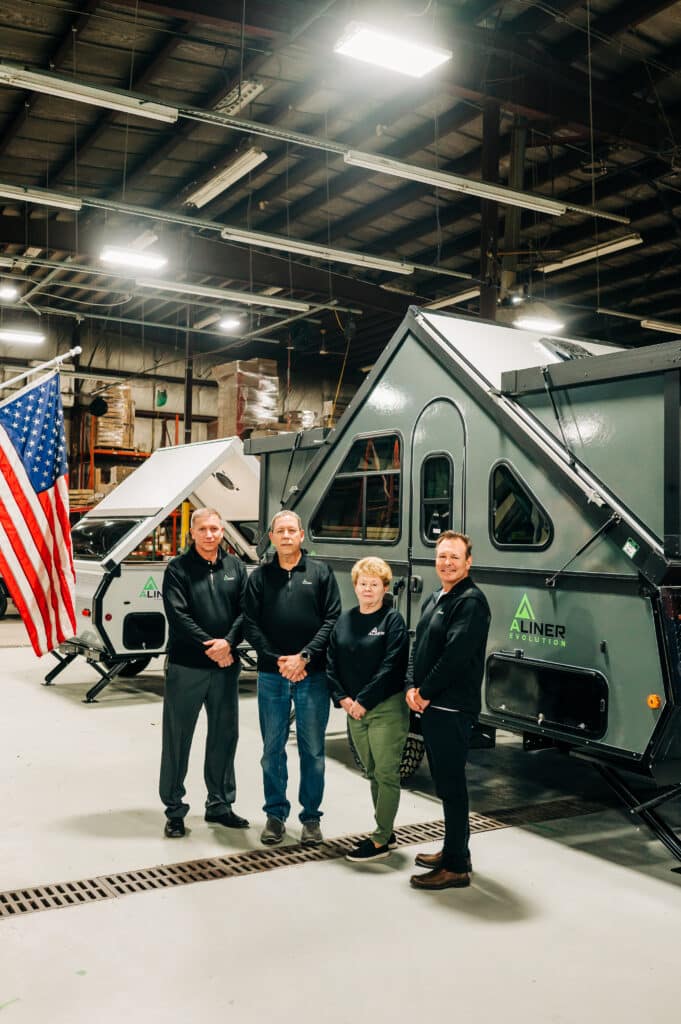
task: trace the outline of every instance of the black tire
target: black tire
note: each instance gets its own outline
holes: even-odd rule
[[[401,780],[407,779],[413,775],[420,765],[425,753],[425,746],[422,736],[412,731],[410,727],[403,751],[400,766],[400,776]],[[348,741],[351,752],[357,768],[361,771],[365,778],[367,777],[366,771],[357,750],[350,732],[349,722],[346,722],[346,728]]]
[[[8,599],[6,595],[2,586],[0,584],[0,619],[4,618],[7,611],[8,605]]]
[[[122,664],[123,667],[117,672],[117,677],[124,678],[132,678],[144,670],[149,665],[152,656],[142,656],[140,657],[127,660],[111,658],[106,658],[102,659],[107,668],[111,668],[116,664]]]

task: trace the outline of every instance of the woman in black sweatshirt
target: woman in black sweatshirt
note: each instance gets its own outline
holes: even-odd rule
[[[370,781],[376,827],[371,837],[362,841],[347,857],[351,862],[368,862],[387,857],[394,844],[393,825],[400,799],[400,764],[409,724],[409,712],[402,695],[408,657],[408,633],[401,614],[383,603],[393,573],[387,563],[378,557],[366,557],[352,567],[352,579],[359,606],[342,614],[332,630],[327,655],[327,678],[333,702],[347,712],[351,737]]]

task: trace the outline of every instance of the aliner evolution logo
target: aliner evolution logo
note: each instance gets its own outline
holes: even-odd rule
[[[145,598],[155,600],[162,598],[162,593],[159,589],[152,576],[150,576],[142,589],[139,596]]]
[[[523,594],[510,626],[509,633],[509,639],[542,645],[557,647],[566,647],[566,627],[555,623],[537,621],[527,594]]]

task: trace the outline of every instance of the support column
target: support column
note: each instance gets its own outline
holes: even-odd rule
[[[500,298],[502,299],[515,288],[519,256],[521,220],[522,212],[521,208],[508,206],[505,211],[504,226],[504,254],[502,265],[501,288]],[[527,124],[524,118],[516,116],[513,124],[510,157],[509,186],[522,191],[524,187],[524,170],[527,133]]]
[[[496,314],[498,283],[497,276],[498,224],[498,202],[490,200],[481,200],[480,270],[480,279],[482,283],[480,295],[480,314],[483,319],[496,320]],[[500,143],[499,126],[500,110],[498,102],[486,99],[483,106],[483,130],[481,168],[481,177],[484,182],[497,183],[499,179],[499,161]]]
[[[185,353],[185,371],[184,394],[184,443],[187,444],[191,443],[192,437],[192,409],[193,387],[193,357],[191,353],[191,336],[189,331],[186,332]],[[187,310],[187,326],[189,326],[189,307]]]

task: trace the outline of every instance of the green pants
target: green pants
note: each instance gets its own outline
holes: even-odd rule
[[[390,838],[400,799],[400,765],[409,725],[409,711],[403,695],[399,693],[392,696],[366,713],[361,720],[348,719],[351,737],[370,782],[376,822],[376,828],[371,837],[376,844],[385,845]]]

